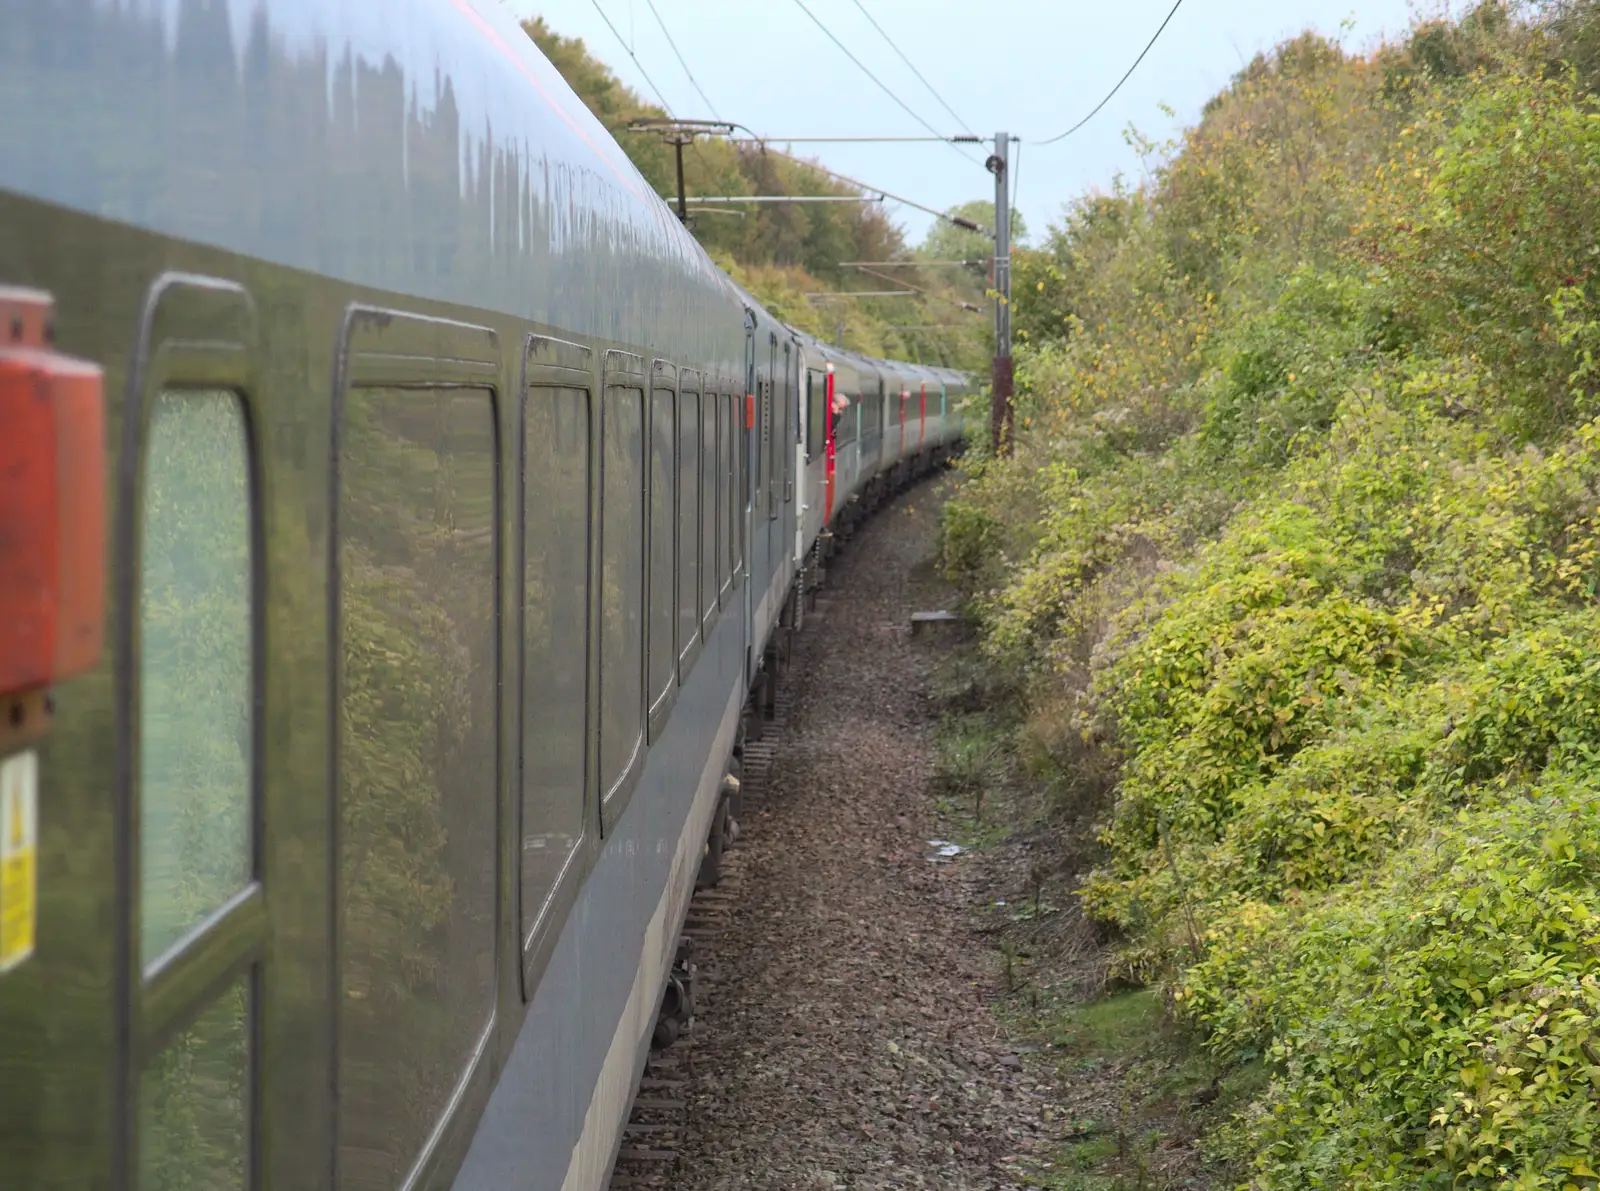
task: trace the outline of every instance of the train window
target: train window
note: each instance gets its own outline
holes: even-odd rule
[[[158,1052],[139,1078],[138,1189],[144,1191],[243,1191],[249,1185],[250,1103],[249,989],[243,980],[230,987],[189,1026]]]
[[[602,788],[608,801],[629,777],[643,743],[645,556],[645,414],[642,388],[608,387],[603,412],[602,523],[601,545],[602,567],[600,647],[600,752]]]
[[[521,916],[524,948],[529,945],[544,908],[583,837],[587,682],[590,450],[590,396],[587,390],[567,387],[534,387],[525,395],[524,420],[521,833]]]
[[[739,512],[736,496],[735,470],[736,462],[734,445],[738,438],[736,431],[737,415],[735,399],[732,394],[725,394],[722,401],[723,415],[718,425],[719,445],[719,484],[721,520],[720,528],[719,569],[719,592],[729,590],[733,577],[734,543]]]
[[[780,370],[777,336],[772,333],[769,337],[769,373],[763,412],[762,440],[763,464],[768,519],[777,518],[781,481],[779,454],[783,431],[781,426],[783,397],[780,387],[785,384],[785,376]]]
[[[675,394],[669,388],[656,388],[652,391],[650,500],[648,624],[650,709],[653,717],[664,706],[669,693],[675,689],[676,655],[674,648],[675,538],[675,495],[674,454],[676,449]]]
[[[745,486],[747,479],[747,431],[744,427],[744,420],[730,400],[728,471],[729,504],[732,515],[728,522],[730,565],[729,580],[737,585],[743,566],[743,546],[745,513],[747,505]]]
[[[699,565],[700,410],[701,398],[700,393],[685,391],[680,394],[678,410],[677,545],[677,644],[680,667],[680,681],[687,678],[687,668],[692,661],[700,624],[698,591]]]
[[[146,968],[247,884],[253,876],[253,579],[250,463],[244,408],[233,392],[168,391],[155,400],[147,439],[140,558],[139,677],[140,956]]]
[[[405,1183],[478,1054],[495,1006],[496,864],[498,767],[497,474],[494,394],[485,388],[352,388],[345,397],[338,452],[338,959],[338,1185],[341,1191],[387,1191]]]
[[[808,461],[824,452],[826,442],[827,392],[826,372],[808,368],[806,385],[807,417],[806,456]]]
[[[794,468],[795,452],[798,435],[798,420],[796,416],[797,386],[793,368],[794,358],[791,344],[784,344],[784,354],[783,415],[779,446],[782,456],[783,498],[786,503],[792,501],[794,488]]]
[[[702,632],[708,634],[712,616],[717,609],[718,500],[719,474],[717,446],[718,442],[718,395],[708,392],[704,397],[701,410],[700,549],[700,577],[699,584]]]

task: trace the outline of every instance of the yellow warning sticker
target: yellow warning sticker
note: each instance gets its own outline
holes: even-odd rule
[[[26,961],[34,952],[37,911],[37,815],[38,771],[37,754],[30,750],[0,761],[0,974]]]

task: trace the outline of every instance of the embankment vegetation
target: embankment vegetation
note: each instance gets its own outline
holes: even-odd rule
[[[945,519],[944,558],[979,624],[990,680],[1023,709],[1017,754],[1068,816],[1096,819],[1102,852],[1078,891],[1112,948],[1114,978],[1158,990],[1222,1065],[1264,1064],[1271,1078],[1210,1144],[1258,1188],[1600,1188],[1600,361],[1600,3],[1574,1],[1511,11],[1490,2],[1364,54],[1307,34],[1250,63],[1174,144],[1152,145],[1146,179],[1077,201],[1016,269],[1019,397],[1013,458],[974,458]]]

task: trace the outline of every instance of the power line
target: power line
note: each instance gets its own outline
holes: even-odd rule
[[[818,136],[794,137],[777,135],[761,136],[752,136],[744,138],[728,138],[735,141],[799,143],[982,143],[984,139],[975,135],[941,136]]]
[[[980,308],[961,299],[930,293],[926,290],[912,285],[900,279],[865,266],[857,266],[861,271],[902,286],[908,290],[921,296],[954,304],[967,311],[981,313]]]
[[[953,225],[992,238],[992,233],[972,221],[926,205],[823,166],[815,160],[772,148],[766,138],[762,138],[747,126],[737,122],[719,121],[716,125],[744,132],[749,141],[759,146],[762,151],[794,162],[808,169],[821,173],[862,191],[878,194],[889,200],[924,212]],[[654,118],[631,121],[627,128],[636,131],[643,126],[661,125],[663,121]],[[710,121],[673,121],[669,123],[705,127],[712,126]],[[729,137],[730,142],[740,143],[746,138]]]
[[[947,113],[955,120],[957,125],[971,135],[971,126],[958,115],[924,76],[859,0],[852,1],[895,53],[906,65]]]
[[[901,108],[926,129],[937,136],[939,131],[919,115],[902,100],[867,67],[812,11],[803,0],[793,0],[796,4],[810,19],[855,65]],[[952,146],[962,157],[977,164],[976,159],[958,147]]]
[[[1020,161],[1022,144],[1019,138],[1015,143],[1011,168],[1011,174],[1012,192],[1010,208],[1010,214],[1014,219],[1017,209],[1017,199],[1020,171]]]
[[[687,196],[685,201],[692,203],[735,204],[751,203],[760,204],[815,203],[860,203],[867,204],[883,202],[884,196],[880,195],[744,195],[722,196]]]
[[[647,73],[631,47],[622,36],[600,5],[599,0],[590,0],[598,13],[611,31],[629,55],[669,116],[673,115],[672,110],[659,89]]]
[[[759,138],[755,138],[765,152],[769,152],[795,162],[862,190],[877,193],[900,204],[914,208],[961,227],[986,235],[991,235],[970,221],[965,221],[948,213],[914,201],[826,167],[815,161],[771,148]]]
[[[1104,98],[1086,116],[1065,131],[1055,136],[1035,143],[1041,145],[1051,144],[1071,135],[1088,123],[1111,99],[1137,68],[1181,6],[1182,0],[1175,0],[1172,8],[1154,34],[1124,75]]]
[[[713,114],[720,120],[720,115],[696,80],[671,35],[653,0],[645,0],[661,29],[669,45],[684,71],[691,84]]]

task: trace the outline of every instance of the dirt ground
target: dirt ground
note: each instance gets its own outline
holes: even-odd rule
[[[1007,1036],[991,1007],[1003,990],[1002,958],[978,932],[976,908],[994,896],[993,862],[966,855],[931,861],[929,842],[940,837],[940,818],[931,784],[937,709],[931,690],[942,647],[937,637],[912,641],[910,613],[953,606],[934,564],[938,511],[951,480],[941,478],[903,494],[866,524],[831,570],[816,616],[796,639],[788,720],[763,787],[746,805],[737,905],[713,947],[714,974],[680,1074],[688,1115],[674,1183],[687,1191],[898,1188],[999,1189],[1025,1185],[1018,1166],[1053,1148],[1061,1133],[1051,1103],[1052,1066]]]

